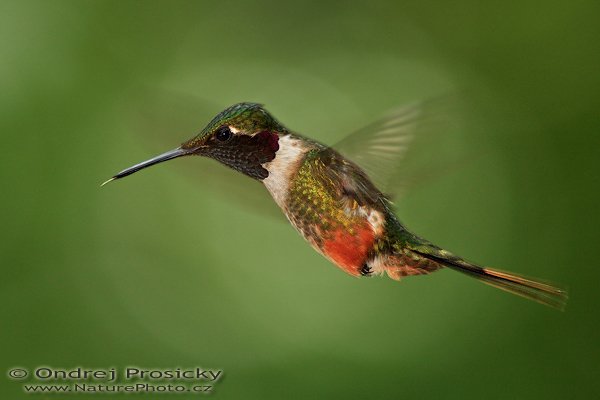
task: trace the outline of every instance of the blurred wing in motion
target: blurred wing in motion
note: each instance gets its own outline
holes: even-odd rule
[[[450,133],[456,120],[456,99],[446,97],[413,103],[395,110],[379,120],[349,135],[333,146],[338,152],[361,167],[382,192],[394,199],[405,193],[409,189],[434,177],[440,175],[459,164],[455,145],[445,143],[457,138]]]

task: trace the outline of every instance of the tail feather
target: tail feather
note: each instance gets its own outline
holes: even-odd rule
[[[568,290],[543,282],[538,279],[530,278],[520,275],[499,270],[479,266],[466,261],[445,251],[432,246],[425,249],[421,248],[412,250],[422,256],[455,270],[475,278],[487,284],[506,291],[537,302],[554,308],[559,310],[564,311],[568,297]]]

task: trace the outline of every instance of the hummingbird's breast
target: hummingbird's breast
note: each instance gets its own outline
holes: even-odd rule
[[[263,181],[277,203],[282,209],[291,223],[315,249],[345,271],[355,276],[360,276],[369,260],[374,257],[379,240],[384,235],[385,218],[383,210],[373,205],[359,203],[350,197],[346,197],[339,180],[333,178],[332,166],[321,157],[328,149],[323,146],[297,138],[283,136],[279,142],[280,148],[274,161],[265,166],[269,171],[269,177]]]
[[[291,186],[287,204],[287,214],[291,222],[316,249],[341,268],[352,275],[358,276],[372,254],[377,240],[383,233],[383,218],[380,212],[368,206],[361,206],[351,200],[343,199],[337,194],[335,182],[330,182],[314,172],[320,168],[319,163],[309,159],[301,166],[296,177]]]

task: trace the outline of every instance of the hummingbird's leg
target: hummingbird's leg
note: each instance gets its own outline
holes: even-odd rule
[[[371,267],[366,263],[361,267],[360,272],[360,274],[363,276],[370,276],[372,273],[373,272]]]

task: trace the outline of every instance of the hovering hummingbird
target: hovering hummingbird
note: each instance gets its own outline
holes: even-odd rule
[[[515,274],[477,265],[453,254],[410,232],[395,215],[389,197],[377,188],[364,169],[369,160],[382,163],[400,156],[405,150],[409,136],[407,132],[417,116],[419,108],[409,107],[353,135],[360,140],[343,139],[337,146],[330,147],[291,131],[275,119],[262,105],[254,103],[238,103],[226,109],[214,117],[200,133],[177,148],[121,171],[103,184],[127,176],[152,165],[179,157],[197,155],[212,158],[233,169],[262,182],[289,221],[310,244],[316,250],[345,272],[356,277],[386,274],[395,281],[407,276],[428,274],[445,267],[461,272],[495,287],[558,309],[564,309],[567,298],[567,291],[543,282]]]

